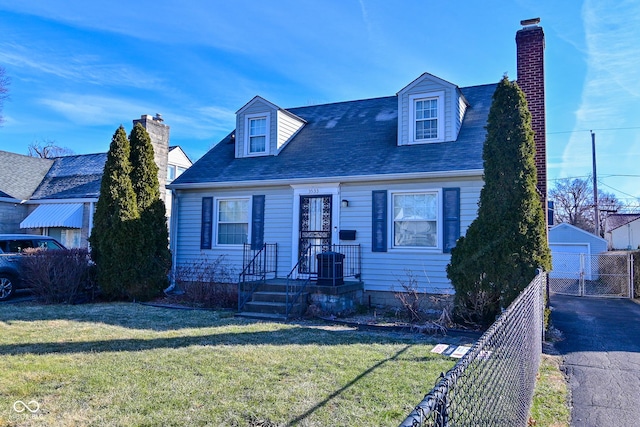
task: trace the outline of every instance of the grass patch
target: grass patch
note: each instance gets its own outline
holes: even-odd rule
[[[541,360],[531,411],[530,410],[531,417],[529,425],[534,425],[537,427],[562,427],[569,426],[570,416],[570,410],[568,406],[568,387],[564,376],[560,369],[561,357],[543,354]]]
[[[0,381],[0,426],[120,426],[125,425],[168,426],[174,425],[285,426],[398,425],[432,386],[439,374],[453,366],[453,360],[429,352],[434,344],[420,336],[384,334],[358,331],[342,327],[327,328],[319,325],[266,323],[232,318],[228,312],[175,310],[125,303],[75,305],[4,305],[0,317],[0,353],[3,363]],[[13,404],[17,400],[38,402],[40,409],[35,413],[14,411]]]

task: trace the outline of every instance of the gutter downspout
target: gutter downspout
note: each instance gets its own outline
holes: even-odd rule
[[[166,294],[173,291],[176,287],[176,280],[175,282],[177,256],[176,252],[177,240],[177,230],[179,206],[179,200],[178,195],[175,189],[171,189],[171,212],[170,223],[169,244],[169,248],[171,253],[172,263],[170,277],[170,284],[163,292]]]
[[[90,238],[93,226],[94,213],[95,207],[95,202],[91,201],[90,203],[89,201],[89,221],[87,237],[87,247],[89,251],[91,250],[91,246],[89,242],[89,238]]]

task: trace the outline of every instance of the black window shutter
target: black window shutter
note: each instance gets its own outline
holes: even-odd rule
[[[261,249],[264,243],[264,219],[265,199],[265,195],[254,195],[252,198],[252,219],[251,242],[251,250],[257,250]]]
[[[201,249],[211,249],[212,247],[213,216],[213,197],[203,197],[202,200],[201,232]]]
[[[444,232],[444,242],[443,253],[450,253],[452,248],[455,247],[457,240],[460,236],[460,188],[443,188],[443,218],[444,224],[443,228]]]
[[[387,190],[377,190],[372,192],[372,252],[387,252]]]

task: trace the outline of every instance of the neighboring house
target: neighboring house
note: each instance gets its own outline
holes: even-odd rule
[[[0,170],[0,233],[32,233],[52,236],[68,247],[88,247],[88,238],[93,225],[93,215],[100,191],[102,175],[107,157],[106,153],[66,156],[49,159],[36,158],[8,152],[0,151],[0,161],[3,166]],[[166,193],[167,167],[170,155],[169,144],[169,126],[165,125],[160,116],[143,115],[140,120],[133,120],[134,126],[138,121],[145,127],[150,135],[154,149],[155,160],[159,168],[160,193],[163,199]],[[179,162],[182,156],[177,156]]]
[[[631,250],[640,249],[640,214],[612,214],[606,218],[605,237],[608,242],[610,250]]]
[[[38,187],[26,203],[29,207],[29,213],[20,224],[21,231],[33,234],[42,234],[56,238],[64,245],[71,248],[88,246],[88,238],[92,225],[93,214],[99,194],[104,165],[107,157],[106,153],[68,156],[54,158],[51,167]]]
[[[414,281],[421,291],[433,293],[453,293],[445,269],[453,246],[477,215],[479,197],[483,184],[483,148],[488,114],[496,84],[461,87],[425,72],[393,96],[285,109],[257,95],[236,112],[236,128],[169,186],[174,192],[171,242],[177,268],[204,259],[221,257],[238,273],[265,269],[250,262],[262,248],[277,247],[275,266],[269,268],[275,276],[318,279],[325,275],[323,261],[338,261],[340,272],[330,271],[329,277],[340,276],[360,284],[367,302],[384,304],[394,300],[393,291],[402,291],[402,284]],[[536,24],[520,30],[516,37],[518,56],[518,82],[527,95],[536,133],[539,190],[546,196],[546,172],[544,130],[543,31]]]
[[[552,270],[550,274],[550,278],[576,278],[580,271],[584,271],[586,280],[591,280],[597,273],[597,263],[592,263],[593,256],[607,251],[607,241],[596,235],[569,224],[565,223],[561,223],[550,229],[548,237],[552,256]]]
[[[3,151],[0,152],[0,234],[7,234],[19,232],[19,223],[26,217],[29,207],[25,203],[38,187],[53,164],[53,160],[36,158]]]
[[[167,170],[166,183],[169,184],[179,176],[192,165],[192,162],[183,150],[178,146],[170,146],[168,152]],[[171,218],[171,211],[172,197],[170,189],[166,189],[165,200],[167,212],[167,217]]]

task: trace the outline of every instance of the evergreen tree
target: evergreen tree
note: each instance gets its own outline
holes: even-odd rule
[[[131,174],[131,179],[137,202],[137,206],[140,216],[137,233],[141,248],[136,255],[138,259],[138,278],[134,289],[130,289],[130,295],[136,299],[148,299],[160,293],[168,284],[167,275],[171,265],[171,256],[168,246],[168,232],[166,218],[166,208],[160,197],[158,177],[158,167],[154,159],[154,152],[149,135],[146,130],[140,123],[136,123],[130,134],[131,153],[130,158],[132,167]]]
[[[101,183],[100,196],[97,203],[90,243],[92,247],[92,258],[97,266],[97,277],[99,286],[106,297],[114,299],[127,298],[127,290],[135,280],[137,267],[134,259],[130,256],[137,251],[135,236],[139,215],[130,176],[131,168],[129,157],[130,153],[130,147],[125,130],[121,125],[114,133],[105,165]]]
[[[531,124],[531,117],[524,94],[517,85],[505,76],[497,86],[488,118],[487,133],[483,152],[485,185],[481,191],[477,217],[469,227],[465,237],[461,237],[452,251],[450,263],[447,267],[447,274],[456,291],[455,301],[456,313],[463,318],[486,325],[491,324],[500,311],[508,306],[530,282],[535,275],[538,267],[550,270],[550,254],[546,237],[544,212],[536,188],[535,146]]]
[[[130,145],[131,147],[130,160],[132,168],[130,173],[133,188],[136,195],[138,208],[141,212],[150,206],[156,200],[160,198],[158,175],[158,167],[154,159],[154,152],[150,137],[147,131],[140,123],[136,123],[129,136]]]

